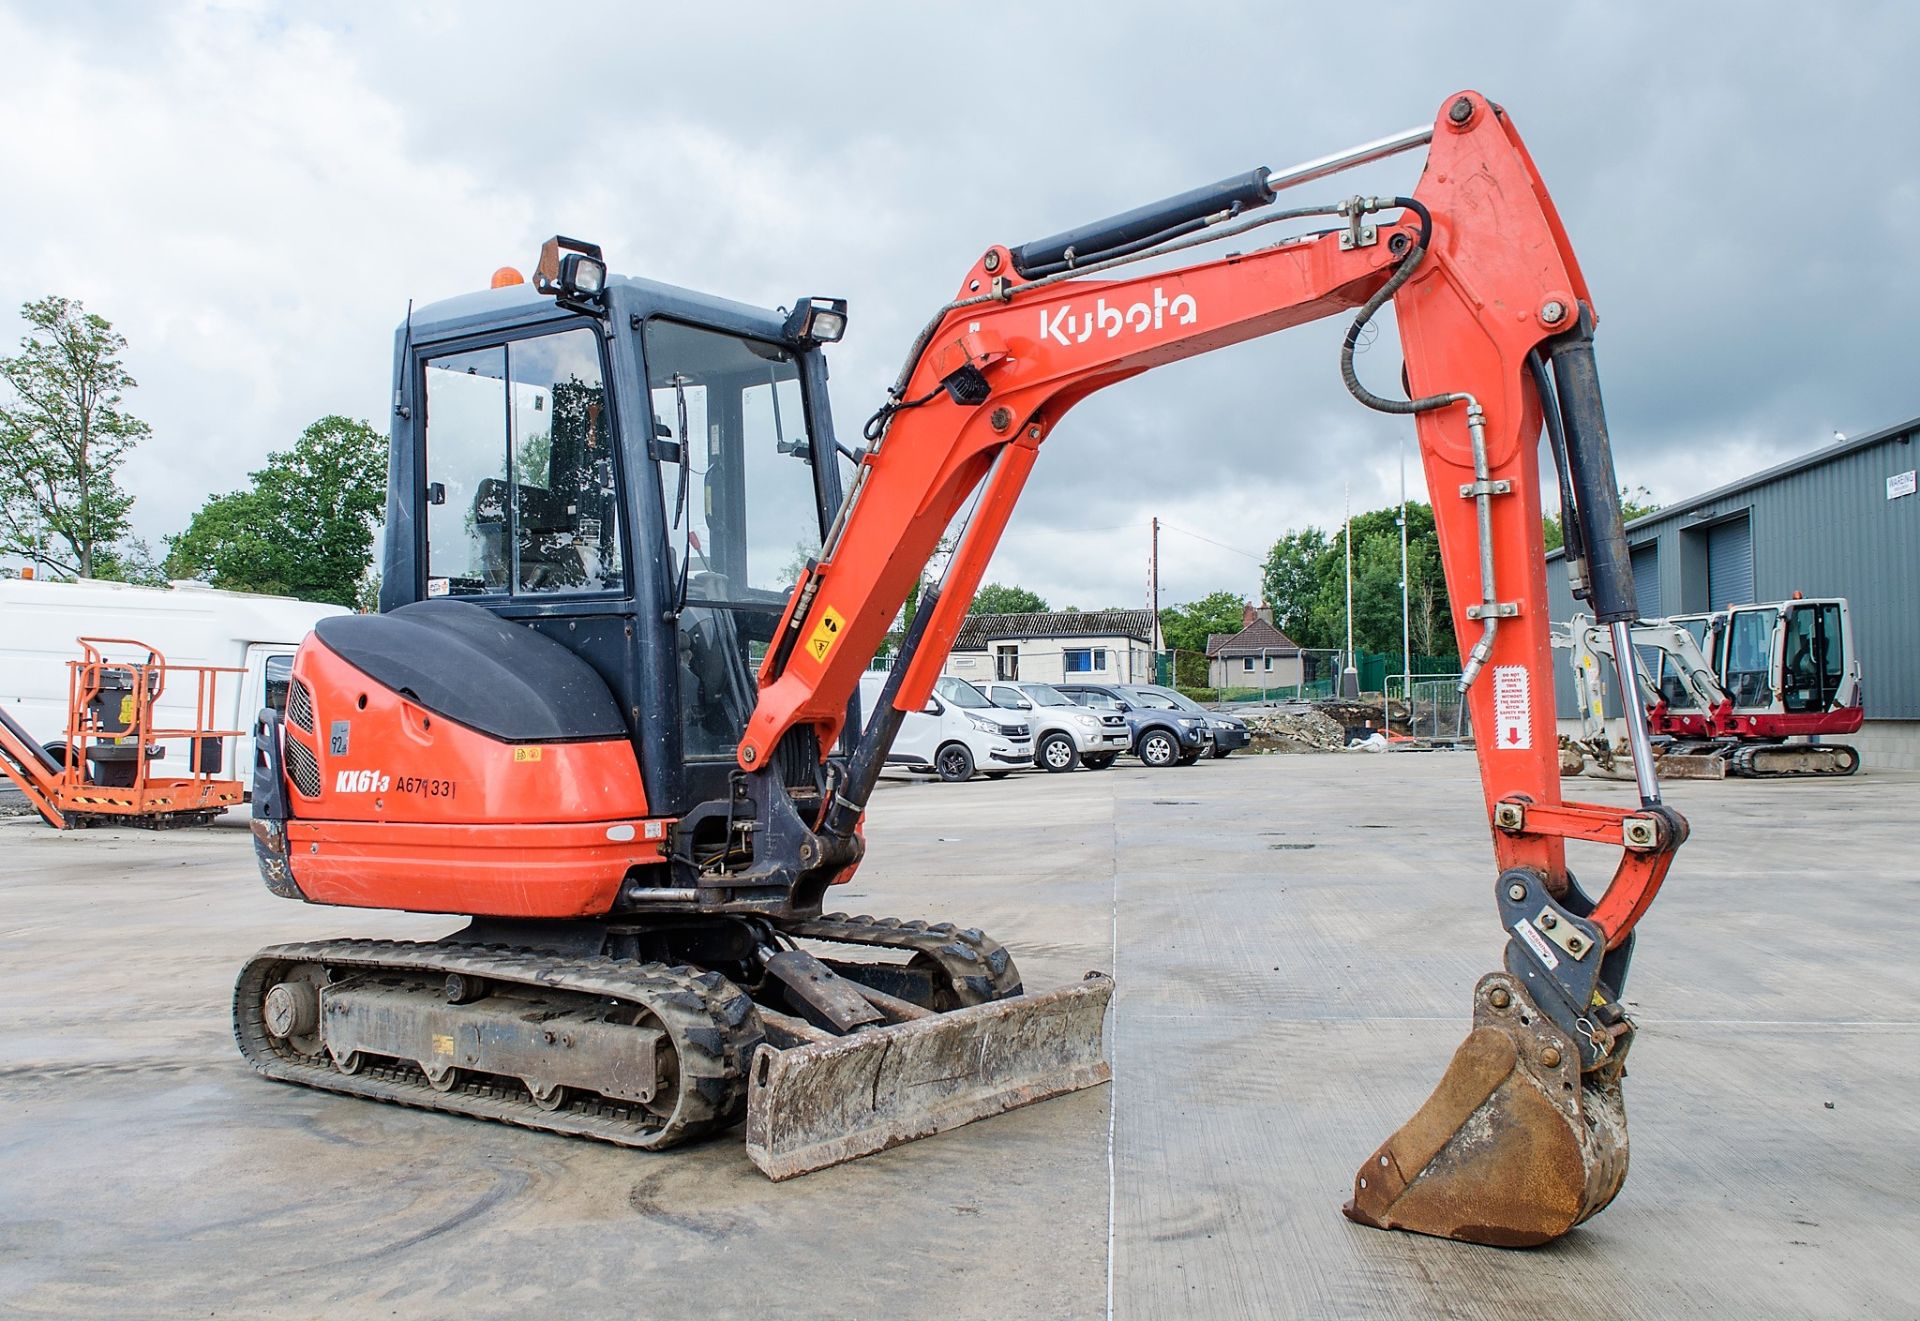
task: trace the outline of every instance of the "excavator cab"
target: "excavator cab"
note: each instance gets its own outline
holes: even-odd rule
[[[529,628],[582,659],[606,685],[626,726],[652,812],[679,817],[701,802],[725,799],[734,749],[756,700],[755,677],[789,593],[843,494],[818,330],[789,317],[649,282],[602,276],[594,299],[557,297],[520,282],[420,309],[401,330],[381,611],[439,599],[465,601]],[[820,762],[815,746],[794,756],[809,779]]]
[[[242,971],[235,993],[236,1038],[259,1072],[286,1081],[654,1150],[747,1121],[748,1153],[772,1177],[785,1178],[1107,1078],[1101,1029],[1112,982],[1104,977],[1030,996],[1007,950],[973,927],[823,912],[827,886],[850,878],[863,850],[857,831],[824,850],[809,835],[846,760],[808,724],[793,729],[762,774],[744,772],[739,752],[781,624],[844,495],[821,350],[845,329],[845,303],[814,298],[766,311],[638,279],[608,278],[593,246],[555,238],[530,286],[503,271],[492,289],[419,309],[399,331],[381,613],[327,621],[296,655],[285,714],[263,711],[256,735],[254,835],[264,880],[277,894],[313,903],[468,914],[467,928],[428,944],[321,942],[262,950]],[[843,700],[844,730],[860,730],[856,692]]]

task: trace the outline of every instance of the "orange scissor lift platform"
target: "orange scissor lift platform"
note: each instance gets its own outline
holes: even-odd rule
[[[12,716],[0,708],[0,768],[48,823],[61,830],[109,822],[154,828],[204,823],[246,798],[244,781],[222,777],[224,740],[242,737],[246,731],[216,727],[216,691],[220,675],[245,673],[240,667],[171,664],[157,649],[130,638],[80,637],[81,658],[69,662],[67,718],[59,753],[38,743]],[[171,689],[178,697],[182,685],[193,686],[193,723],[183,726],[162,724],[158,714],[160,699]],[[156,764],[178,749],[185,774],[156,774]]]

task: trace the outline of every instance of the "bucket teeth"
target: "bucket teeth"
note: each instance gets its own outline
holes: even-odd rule
[[[1625,1037],[1603,1067],[1583,1076],[1575,1043],[1544,1015],[1512,976],[1497,972],[1482,979],[1475,991],[1475,1024],[1427,1102],[1359,1169],[1345,1214],[1357,1223],[1497,1246],[1530,1246],[1551,1241],[1606,1207],[1624,1182],[1629,1154],[1620,1079]]]

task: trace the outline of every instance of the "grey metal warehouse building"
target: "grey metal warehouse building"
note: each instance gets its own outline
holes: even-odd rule
[[[1793,596],[1844,596],[1850,601],[1855,642],[1862,668],[1868,724],[1849,740],[1862,750],[1865,768],[1920,768],[1920,498],[1914,477],[1920,462],[1920,418],[1875,433],[1845,440],[1694,498],[1668,506],[1627,525],[1641,615],[1649,618]],[[1567,621],[1575,607],[1558,551],[1549,554],[1552,618]],[[1566,722],[1578,717],[1570,681],[1557,664],[1558,715]]]

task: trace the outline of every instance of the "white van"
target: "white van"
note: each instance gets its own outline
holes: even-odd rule
[[[190,583],[160,589],[94,580],[59,582],[36,579],[0,579],[0,703],[38,744],[60,757],[67,720],[69,661],[80,659],[79,636],[135,639],[160,652],[169,665],[239,666],[244,674],[218,674],[214,690],[213,727],[248,731],[258,710],[266,706],[283,707],[295,650],[319,618],[351,612],[341,607],[267,595],[221,591]],[[176,728],[194,726],[198,684],[180,675],[155,703],[155,721]],[[222,773],[245,781],[250,763],[246,737],[223,739]],[[108,649],[108,656],[136,659],[127,648]]]
[[[932,773],[949,782],[968,780],[978,771],[994,779],[1004,778],[1013,768],[1032,765],[1033,749],[1031,726],[1023,716],[995,707],[979,689],[961,679],[943,676],[921,712],[907,714],[886,757],[887,764],[920,773]],[[871,722],[887,673],[869,670],[861,679],[862,719]]]

